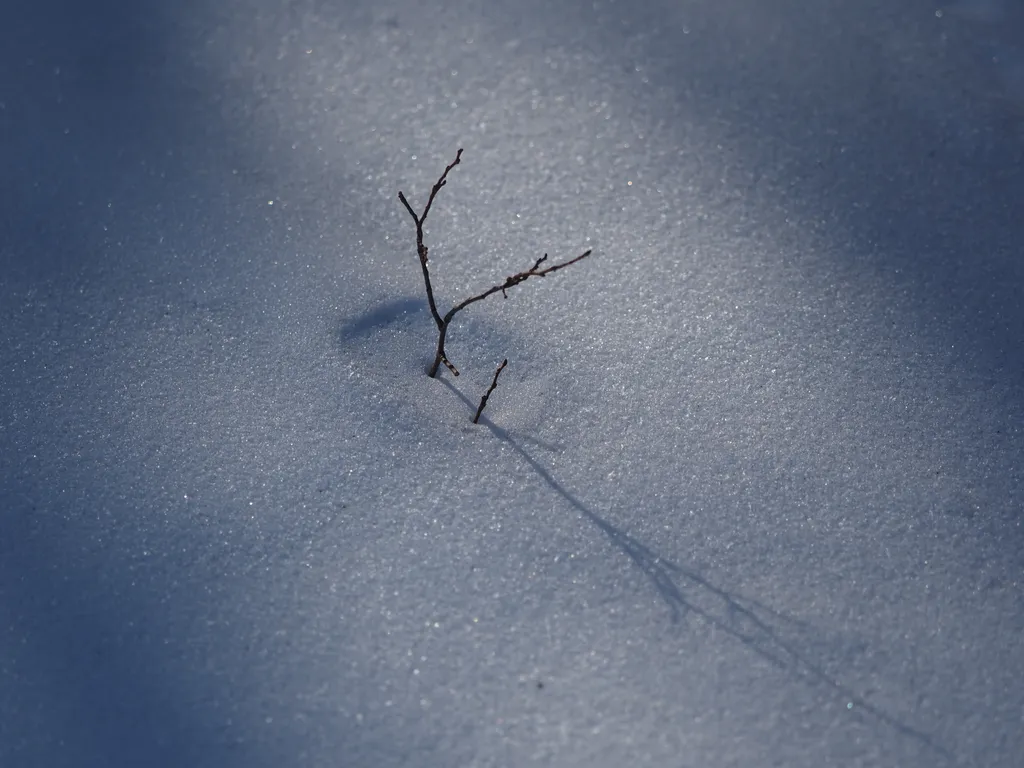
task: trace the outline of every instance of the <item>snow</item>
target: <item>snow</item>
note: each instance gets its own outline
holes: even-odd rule
[[[447,2],[286,0],[72,3],[42,0],[5,15],[0,42],[0,766],[828,766],[1016,766],[1024,749],[1024,531],[1024,306],[1021,302],[1024,180],[1024,26],[1010,0],[950,4],[773,0]],[[593,247],[590,259],[466,308],[452,324],[446,349],[464,375],[425,376],[436,344],[401,188],[418,209],[458,146],[466,149],[426,222],[434,285],[441,311],[550,255],[559,262]],[[499,361],[510,360],[478,426],[470,421]]]

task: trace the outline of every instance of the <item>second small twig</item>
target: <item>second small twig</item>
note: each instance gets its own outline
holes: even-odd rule
[[[492,392],[496,389],[499,375],[506,366],[508,362],[507,358],[500,363],[496,370],[491,384],[487,392],[483,395],[473,420],[474,424],[478,423],[480,417]]]

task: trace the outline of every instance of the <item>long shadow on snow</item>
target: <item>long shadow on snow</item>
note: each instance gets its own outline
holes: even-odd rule
[[[801,678],[824,685],[839,694],[859,710],[866,712],[903,735],[917,741],[947,759],[952,760],[953,754],[927,734],[900,721],[833,678],[816,662],[785,638],[773,622],[799,625],[804,624],[753,599],[735,594],[713,583],[695,571],[668,560],[634,537],[616,527],[593,511],[559,481],[536,459],[517,442],[508,431],[494,424],[484,415],[480,419],[493,435],[511,447],[550,487],[605,535],[644,575],[669,609],[672,623],[677,623],[691,614],[698,616],[709,625],[726,633],[778,668],[792,672]],[[476,406],[448,380],[443,377],[439,380],[474,412]]]

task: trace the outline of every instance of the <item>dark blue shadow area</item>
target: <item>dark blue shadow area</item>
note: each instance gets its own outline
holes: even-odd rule
[[[715,136],[738,163],[729,173],[749,210],[782,211],[851,262],[835,264],[838,274],[881,273],[919,318],[917,323],[893,331],[949,353],[948,376],[987,378],[1011,395],[1017,415],[1024,406],[1024,301],[1024,268],[1019,257],[1024,231],[1020,202],[1024,197],[1024,104],[1013,104],[998,91],[996,65],[985,59],[986,46],[974,28],[953,17],[937,18],[933,3],[804,3],[788,0],[755,3],[733,0],[723,3],[697,3],[673,13],[665,2],[639,2],[623,13],[614,51],[636,36],[643,35],[642,66],[652,84],[676,93],[677,107],[716,128]]]
[[[150,510],[110,502],[114,494],[80,481],[56,478],[67,493],[53,492],[38,481],[5,476],[0,477],[0,650],[4,655],[0,667],[0,761],[3,765],[90,766],[273,766],[287,764],[324,749],[366,750],[366,737],[356,739],[332,708],[311,706],[301,699],[308,659],[295,643],[297,619],[284,628],[267,615],[280,614],[274,579],[296,579],[288,544],[235,532],[230,543],[215,540],[195,519],[162,525]],[[153,506],[167,508],[167,500],[155,500]],[[116,488],[124,479],[106,478]]]
[[[156,325],[182,314],[183,337],[195,326],[192,294],[176,286],[204,267],[207,254],[220,252],[242,276],[245,262],[246,239],[264,240],[270,225],[232,217],[231,192],[202,177],[204,159],[233,151],[229,125],[216,110],[178,32],[192,24],[196,3],[42,1],[5,9],[0,37],[0,286],[18,299],[1,308],[13,316],[25,312],[0,348],[0,653],[0,766],[87,766],[278,765],[302,761],[301,727],[278,718],[274,728],[259,713],[257,669],[276,674],[291,667],[290,647],[261,635],[261,609],[225,618],[225,577],[254,566],[267,553],[245,550],[237,535],[221,537],[170,519],[163,484],[143,471],[155,453],[170,450],[168,476],[197,476],[196,466],[185,467],[189,445],[151,445],[118,409],[105,361],[125,367],[118,374],[137,383],[145,350],[111,347],[110,338],[132,338],[116,314],[123,301],[140,308],[135,322]],[[242,290],[227,298],[214,297],[204,310],[245,303]],[[344,729],[305,725],[311,731],[330,732],[333,745],[346,742]],[[154,403],[154,415],[174,421]],[[154,294],[165,304],[146,307]],[[210,506],[231,503],[218,496]]]
[[[35,451],[51,457],[68,451],[68,435],[25,432],[48,421],[22,413],[17,426],[9,423],[0,448],[4,458],[0,482],[0,586],[6,650],[19,649],[0,670],[4,705],[21,704],[0,716],[0,765],[103,766],[196,764],[197,750],[224,737],[211,731],[221,719],[204,710],[204,695],[188,693],[169,675],[167,651],[183,639],[161,637],[157,595],[161,590],[132,589],[132,574],[118,565],[122,553],[86,565],[79,554],[77,514],[95,520],[104,511],[90,508],[89,488],[66,486],[67,477],[31,478],[25,473]],[[6,8],[0,34],[0,258],[5,279],[56,280],[109,266],[90,262],[102,237],[102,210],[125,190],[125,176],[146,160],[154,136],[170,136],[181,127],[166,95],[180,86],[166,78],[173,69],[175,42],[166,35],[169,15],[189,12],[190,2],[170,6],[157,2],[77,2],[45,0]],[[27,368],[4,368],[2,385],[5,419],[28,403]],[[82,495],[57,509],[34,501],[34,485],[43,481]],[[37,392],[40,411],[56,393]]]
[[[6,10],[0,33],[0,91],[3,102],[0,117],[0,257],[6,272],[37,278],[84,266],[116,198],[145,196],[160,200],[159,178],[177,136],[197,119],[198,111],[189,109],[188,79],[182,76],[186,64],[176,59],[177,43],[173,34],[175,18],[188,15],[192,4],[135,3],[113,0],[84,4],[60,0],[45,0]]]
[[[0,729],[0,760],[4,765],[93,766],[153,765],[158,766],[198,765],[210,747],[232,739],[224,730],[224,714],[207,711],[208,702],[223,695],[186,694],[187,682],[173,677],[171,657],[180,652],[183,638],[165,636],[155,613],[159,608],[130,585],[118,562],[124,553],[109,553],[112,559],[84,566],[67,545],[68,534],[75,524],[46,509],[40,509],[6,482],[0,494],[3,511],[0,526],[0,593],[6,625],[0,635],[6,658],[2,673],[4,709]]]

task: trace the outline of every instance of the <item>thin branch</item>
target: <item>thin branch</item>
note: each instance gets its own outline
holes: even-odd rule
[[[440,189],[447,184],[447,176],[450,171],[461,162],[461,155],[464,149],[458,148],[456,157],[452,163],[447,166],[441,176],[432,188],[426,207],[421,215],[417,215],[405,197],[401,190],[398,194],[399,198],[411,215],[418,226],[422,226],[426,219],[433,202]]]
[[[493,380],[488,390],[482,397],[479,406],[473,419],[474,424],[478,423],[480,417],[488,401],[490,395],[496,388],[499,375],[506,366],[508,362],[506,357],[497,368],[494,375]]]
[[[401,190],[398,193],[398,197],[413,218],[414,222],[418,225],[420,224],[420,218],[414,211]]]
[[[436,196],[442,187],[446,185],[448,173],[456,166],[460,164],[463,148],[458,148],[456,157],[452,163],[447,166],[439,179],[433,187],[426,206],[420,219],[421,224],[425,221],[427,216]]]
[[[542,277],[571,265],[591,255],[592,251],[588,249],[586,252],[568,261],[557,264],[542,270],[537,268],[548,258],[547,254],[537,260],[531,269],[507,277],[504,283],[494,286],[477,295],[465,300],[448,311],[441,321],[439,328],[439,338],[434,362],[428,372],[429,376],[434,377],[443,362],[457,377],[459,372],[446,356],[445,343],[448,327],[457,313],[468,306],[500,291],[507,298],[506,290],[526,281],[531,277]]]
[[[553,265],[545,269],[539,269],[540,265],[548,258],[547,254],[537,260],[529,270],[507,277],[504,283],[495,286],[452,307],[441,320],[439,327],[439,339],[435,359],[428,373],[431,377],[435,376],[442,362],[456,375],[460,375],[454,365],[448,360],[444,346],[447,330],[455,315],[460,311],[468,306],[500,291],[507,298],[506,291],[532,277],[542,277],[578,262],[592,254],[589,249],[582,254],[568,261]]]
[[[539,266],[548,259],[548,254],[546,253],[536,261],[532,268],[525,273],[518,273],[527,275],[527,277],[531,274],[536,274]],[[507,295],[506,291],[508,286],[503,286],[502,288],[503,298],[507,299]],[[514,276],[507,278],[508,282],[518,276]],[[523,280],[527,279],[525,276]]]
[[[454,160],[447,166],[432,188],[426,205],[421,214],[417,214],[402,191],[398,191],[398,198],[415,222],[417,250],[431,314],[438,329],[438,339],[435,358],[428,372],[429,377],[435,377],[442,362],[456,377],[460,373],[447,357],[445,344],[448,328],[456,314],[470,305],[500,291],[507,299],[507,290],[533,277],[543,277],[573,264],[591,255],[589,249],[576,258],[541,269],[541,265],[548,259],[547,253],[538,259],[530,269],[507,277],[503,283],[496,285],[477,295],[473,296],[454,306],[442,317],[437,308],[429,272],[428,246],[424,242],[423,228],[433,203],[441,189],[446,185],[448,175],[461,161],[463,149],[459,148]]]
[[[537,270],[538,266],[548,258],[547,253],[537,261],[531,269],[508,277],[503,284],[494,286],[480,294],[465,300],[451,309],[444,317],[445,323],[449,323],[455,314],[471,304],[481,300],[499,291],[507,298],[506,291],[532,277],[542,277],[580,261],[592,254],[592,250],[588,250],[582,254],[568,261],[554,265],[543,270]]]
[[[423,240],[423,226],[433,202],[440,189],[447,183],[446,177],[453,168],[460,163],[463,149],[459,147],[456,157],[453,162],[446,167],[444,172],[432,188],[427,204],[421,215],[417,215],[402,191],[398,192],[398,197],[416,224],[417,250],[423,276],[430,309],[439,331],[444,323],[437,308],[430,279],[428,263],[428,249]]]

